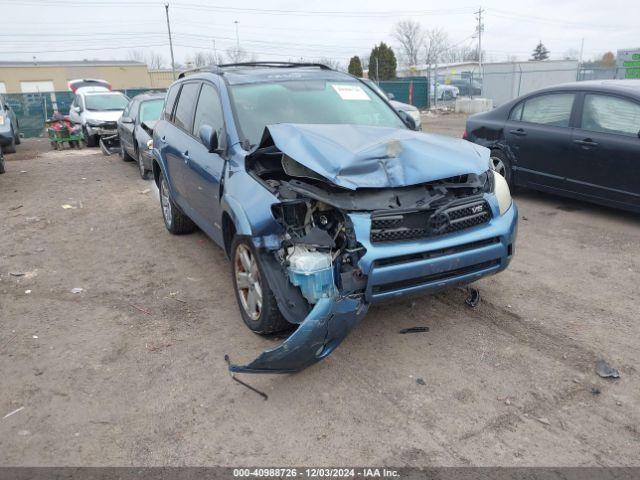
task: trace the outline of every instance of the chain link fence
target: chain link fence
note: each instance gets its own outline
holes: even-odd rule
[[[56,110],[65,115],[68,114],[74,98],[73,92],[69,91],[59,91],[57,92],[46,92],[11,94],[3,94],[3,96],[16,114],[21,135],[26,138],[40,137],[46,134],[46,119],[51,117]],[[132,89],[119,90],[130,98],[153,89],[147,88],[136,88]]]

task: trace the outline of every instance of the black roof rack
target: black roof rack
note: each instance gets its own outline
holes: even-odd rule
[[[203,66],[183,71],[179,74],[178,78],[184,78],[188,73],[209,72],[221,74],[225,72],[221,69],[231,67],[261,67],[284,68],[309,67],[316,67],[325,70],[333,70],[326,65],[318,63],[290,62],[266,61],[256,61],[254,62],[242,62]]]

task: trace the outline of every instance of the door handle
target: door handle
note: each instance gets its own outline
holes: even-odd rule
[[[509,133],[510,133],[517,136],[525,136],[528,134],[521,128],[519,128],[515,130],[510,130]]]
[[[576,143],[576,144],[588,147],[597,147],[599,143],[595,142],[589,138],[582,140],[577,139],[573,142]]]

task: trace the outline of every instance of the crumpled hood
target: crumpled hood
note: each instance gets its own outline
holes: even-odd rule
[[[117,121],[121,117],[123,112],[122,110],[114,111],[109,110],[107,111],[91,111],[87,110],[85,115],[86,120],[99,121]]]
[[[489,169],[489,150],[464,140],[412,131],[408,129],[355,125],[297,124],[277,124],[267,126],[262,143],[268,138],[267,130],[277,148],[285,154],[338,186],[353,190],[360,188],[383,188],[409,186],[471,173],[480,174]]]

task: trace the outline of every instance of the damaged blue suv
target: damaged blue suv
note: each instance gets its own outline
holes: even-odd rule
[[[209,67],[183,73],[167,92],[163,114],[153,131],[153,173],[158,186],[165,225],[172,234],[185,234],[199,227],[225,250],[232,262],[232,281],[243,321],[253,332],[266,334],[297,327],[280,346],[264,352],[247,365],[229,364],[233,372],[282,373],[298,371],[329,355],[365,315],[371,304],[408,294],[436,291],[447,287],[467,284],[505,269],[513,256],[518,214],[505,179],[491,169],[488,149],[462,140],[417,132],[412,118],[395,111],[386,100],[359,79],[318,64],[257,62]]]

